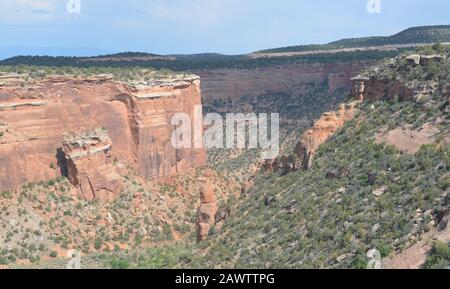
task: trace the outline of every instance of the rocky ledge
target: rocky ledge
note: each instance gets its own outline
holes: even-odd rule
[[[0,190],[9,190],[29,182],[46,181],[68,173],[72,183],[78,187],[86,198],[109,198],[120,191],[120,183],[105,185],[111,180],[119,179],[110,165],[111,160],[116,160],[125,166],[134,168],[146,178],[164,181],[169,180],[177,174],[191,168],[203,166],[207,155],[203,149],[174,149],[170,143],[172,131],[171,118],[173,114],[179,112],[189,114],[193,122],[194,107],[201,106],[200,81],[197,76],[180,74],[156,75],[145,71],[136,79],[119,80],[118,76],[107,74],[101,74],[94,76],[81,76],[57,75],[42,77],[31,77],[27,80],[26,74],[0,75],[0,124],[4,124],[0,137]],[[67,167],[63,164],[66,157],[68,161]],[[104,133],[96,130],[103,127]]]

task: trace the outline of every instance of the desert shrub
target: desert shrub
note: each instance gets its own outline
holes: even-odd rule
[[[436,242],[433,246],[432,250],[427,258],[425,263],[424,268],[429,269],[445,269],[450,267],[450,243],[448,243]]]
[[[128,269],[130,266],[129,260],[122,258],[115,259],[117,258],[114,259],[110,261],[110,266],[108,266],[112,269]]]

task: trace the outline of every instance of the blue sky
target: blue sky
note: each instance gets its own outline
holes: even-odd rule
[[[38,53],[43,54],[68,54],[85,55],[105,52],[140,51],[164,54],[213,52],[229,54],[246,53],[261,49],[301,44],[324,43],[344,38],[377,35],[391,35],[411,26],[439,24],[450,24],[450,0],[381,0],[381,14],[369,14],[366,8],[368,0],[168,0],[81,0],[81,13],[68,13],[66,7],[68,0],[0,0],[0,58],[16,54]]]

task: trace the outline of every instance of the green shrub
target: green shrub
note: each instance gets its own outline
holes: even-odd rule
[[[110,261],[110,268],[113,269],[128,269],[130,266],[129,261],[125,259],[119,258],[121,259],[114,259]]]
[[[426,260],[426,262],[424,266],[426,269],[445,269],[449,267],[450,265],[450,243],[448,243],[436,242],[433,246],[433,247],[429,255]]]

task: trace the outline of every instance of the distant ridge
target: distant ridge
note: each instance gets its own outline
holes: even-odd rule
[[[358,38],[350,38],[324,44],[301,45],[263,50],[254,53],[276,53],[299,52],[323,50],[328,50],[365,47],[372,47],[388,45],[422,44],[441,42],[450,42],[450,25],[435,25],[433,26],[423,26],[410,28],[391,36],[366,37]]]
[[[235,68],[246,69],[304,62],[331,62],[349,60],[378,60],[388,57],[393,57],[404,51],[413,49],[417,46],[430,44],[438,42],[445,43],[450,42],[450,25],[441,25],[437,26],[413,27],[391,36],[383,37],[369,37],[344,39],[323,45],[305,45],[265,50],[249,54],[237,55],[226,55],[215,53],[163,55],[141,52],[125,52],[113,54],[104,54],[92,57],[52,56],[17,56],[0,61],[0,66],[17,65],[90,67],[149,67],[157,69],[167,69],[177,71],[222,68]]]

